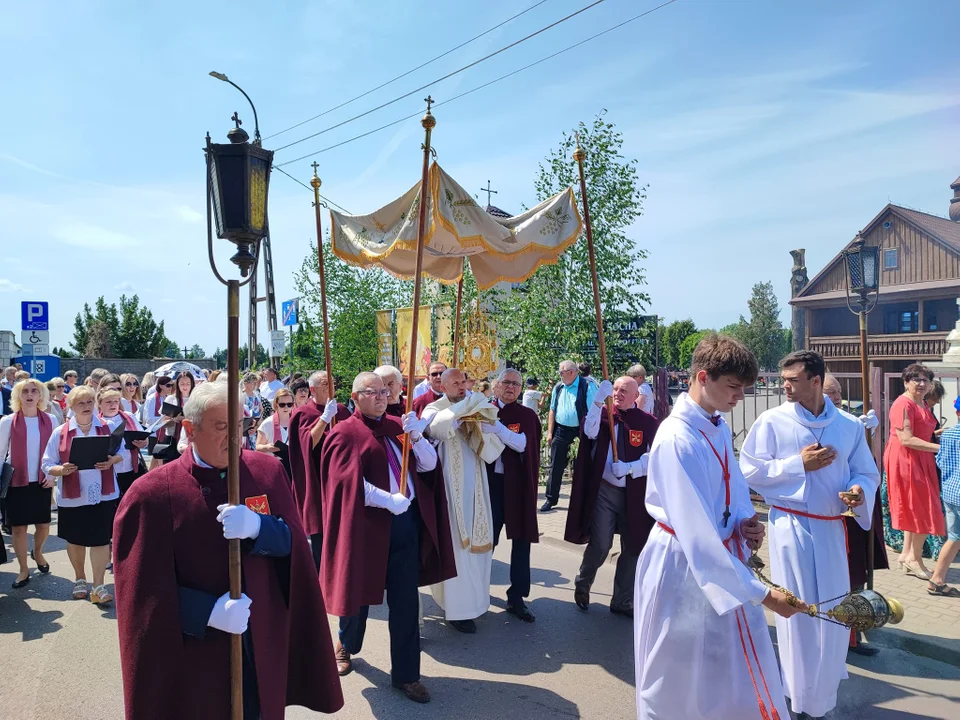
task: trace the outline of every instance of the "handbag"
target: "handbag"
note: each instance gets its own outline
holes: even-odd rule
[[[0,471],[0,499],[5,499],[12,481],[14,473],[14,467],[8,462],[4,462]]]

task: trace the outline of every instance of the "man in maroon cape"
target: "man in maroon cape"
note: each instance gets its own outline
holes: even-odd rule
[[[382,602],[385,590],[388,603],[392,684],[412,700],[425,704],[431,697],[420,681],[420,638],[418,618],[418,586],[440,582],[456,575],[443,481],[436,472],[437,453],[416,428],[419,424],[413,412],[403,417],[403,424],[385,412],[390,394],[377,374],[365,371],[354,380],[352,396],[357,409],[352,417],[335,425],[325,443],[320,466],[324,477],[324,539],[319,579],[329,612],[340,617],[336,656],[339,674],[346,675],[352,670],[351,655],[361,651],[369,608]],[[405,493],[400,490],[403,433],[410,430],[409,477]]]
[[[206,383],[197,387],[184,407],[184,426],[192,447],[179,458],[144,475],[123,497],[114,524],[114,569],[117,594],[117,613],[126,716],[129,720],[226,720],[231,716],[230,633],[243,636],[243,715],[245,719],[281,720],[288,705],[302,705],[319,712],[335,713],[343,704],[324,605],[311,561],[309,548],[282,466],[273,456],[242,450],[240,461],[240,505],[227,505],[228,416],[226,383]],[[243,594],[239,600],[229,599],[228,541],[241,538]]]
[[[402,394],[403,386],[403,377],[398,368],[391,365],[382,365],[372,371],[379,376],[383,382],[384,386],[390,393],[385,413],[398,418],[405,414],[405,399]]]
[[[590,590],[598,569],[606,559],[616,532],[621,535],[621,551],[617,564],[610,608],[613,613],[632,617],[634,582],[637,560],[653,525],[645,506],[647,456],[659,424],[655,417],[634,407],[640,392],[636,381],[628,376],[622,376],[611,386],[608,379],[601,383],[583,424],[575,467],[564,538],[569,542],[587,545],[575,583],[574,599],[579,609],[587,611],[590,601]],[[608,415],[604,402],[613,392],[614,416],[618,461],[613,462]]]
[[[493,463],[488,465],[488,479],[493,519],[494,547],[498,544],[502,528],[506,525],[506,536],[512,541],[510,567],[510,586],[507,591],[507,611],[525,622],[533,622],[536,618],[523,601],[530,593],[530,545],[539,541],[536,503],[539,483],[540,461],[541,423],[536,413],[518,402],[521,391],[522,376],[516,370],[508,369],[501,374],[496,384],[496,404],[500,409],[493,430],[506,446],[500,457]]]
[[[430,386],[428,390],[418,397],[414,398],[413,409],[419,419],[422,415],[424,410],[427,406],[443,397],[444,393],[442,381],[443,372],[447,370],[447,366],[443,363],[439,362],[434,362],[429,366],[427,379]]]
[[[310,375],[308,381],[311,397],[306,404],[295,409],[289,422],[288,435],[293,494],[300,512],[303,527],[309,538],[315,566],[319,570],[320,555],[322,540],[322,526],[320,458],[326,431],[330,423],[346,419],[351,416],[347,408],[339,407],[335,399],[330,397],[329,380],[325,371],[317,371]]]
[[[851,591],[855,592],[864,588],[867,582],[868,550],[867,533],[860,527],[855,518],[845,517],[848,546],[848,562]],[[889,569],[889,562],[887,556],[883,533],[882,505],[879,487],[874,504],[873,526],[874,558],[874,569]],[[826,374],[823,385],[823,392],[841,412],[845,412],[842,408],[842,389],[838,380],[832,374]],[[849,651],[859,655],[870,656],[877,654],[880,650],[872,644],[864,644],[860,641],[863,635],[851,629]],[[858,416],[859,420],[866,425],[868,416]],[[875,432],[875,427],[870,430]]]

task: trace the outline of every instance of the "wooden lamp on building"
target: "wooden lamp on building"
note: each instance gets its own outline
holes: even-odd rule
[[[876,307],[879,295],[880,261],[880,247],[873,245],[867,245],[859,232],[856,240],[843,254],[846,271],[846,297],[848,309],[859,317],[860,351],[862,383],[862,413],[866,414],[870,409],[867,321],[867,315]],[[867,587],[873,589],[874,548],[872,523],[867,535],[868,560],[867,565]]]

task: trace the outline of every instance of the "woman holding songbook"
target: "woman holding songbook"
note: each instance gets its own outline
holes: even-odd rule
[[[129,373],[119,376],[123,386],[122,407],[123,411],[129,413],[138,418],[143,401],[140,383],[136,375]]]
[[[53,481],[42,472],[41,463],[43,451],[56,426],[54,418],[46,412],[50,396],[45,385],[36,379],[27,379],[16,384],[12,390],[10,404],[13,414],[5,416],[0,421],[0,464],[5,462],[12,466],[12,480],[6,496],[6,519],[11,527],[13,544],[19,565],[19,572],[12,586],[16,590],[29,583],[30,575],[27,563],[27,532],[29,524],[34,526],[34,550],[29,554],[42,574],[48,573],[50,569],[44,558],[43,549],[49,530]]]
[[[105,568],[109,560],[113,519],[119,496],[119,485],[116,478],[116,467],[122,460],[119,454],[109,454],[110,428],[94,414],[96,398],[93,390],[86,386],[78,386],[68,395],[68,404],[74,415],[72,419],[52,431],[40,464],[42,471],[56,480],[56,500],[59,508],[58,536],[67,542],[67,553],[76,576],[73,592],[74,599],[87,599],[99,605],[109,604],[114,598],[104,585]],[[89,592],[85,569],[88,547],[93,573],[93,591]]]
[[[274,413],[260,424],[257,434],[256,451],[275,454],[284,466],[288,477],[292,477],[289,462],[289,454],[287,449],[289,421],[295,405],[295,395],[287,388],[280,388],[274,397],[273,402]]]
[[[141,467],[140,450],[148,446],[148,440],[127,439],[123,434],[127,432],[140,433],[144,430],[132,413],[121,410],[122,397],[117,389],[104,389],[97,394],[98,418],[108,426],[112,434],[120,436],[116,444],[117,452],[122,459],[116,468],[118,482],[121,496],[127,491],[137,477],[144,473]]]

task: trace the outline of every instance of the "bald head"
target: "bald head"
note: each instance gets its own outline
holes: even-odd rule
[[[626,410],[635,407],[639,394],[639,386],[636,380],[628,375],[617,378],[613,385],[613,396],[615,407],[620,410]]]
[[[446,396],[450,401],[455,403],[464,399],[466,395],[465,380],[463,373],[457,368],[445,369],[441,376],[441,380],[443,391]]]
[[[842,404],[842,389],[840,384],[836,377],[831,374],[826,374],[823,386],[823,392],[837,408],[841,408]]]

